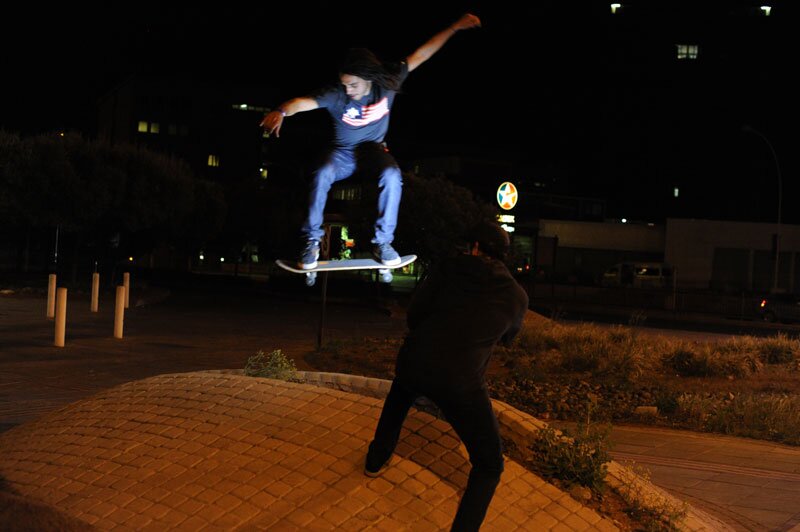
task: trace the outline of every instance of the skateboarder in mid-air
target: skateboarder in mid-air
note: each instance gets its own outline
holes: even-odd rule
[[[320,108],[328,109],[335,126],[335,141],[325,163],[315,171],[312,181],[308,216],[301,229],[306,243],[299,260],[300,269],[309,270],[317,267],[321,240],[324,233],[321,227],[328,193],[333,183],[348,178],[362,165],[378,168],[378,210],[373,241],[375,259],[387,266],[397,266],[402,259],[392,247],[402,190],[402,178],[400,169],[383,142],[388,129],[390,112],[397,92],[408,74],[434,55],[456,32],[480,26],[480,20],[472,14],[465,14],[454,23],[435,35],[400,63],[383,63],[367,49],[351,49],[340,69],[339,83],[308,96],[290,99],[264,116],[261,124],[269,133],[278,136],[285,117]]]

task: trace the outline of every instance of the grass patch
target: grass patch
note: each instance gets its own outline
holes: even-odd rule
[[[696,430],[714,432],[731,435],[771,440],[800,446],[800,397],[795,395],[746,393],[737,395],[731,394],[722,396],[685,393],[678,398],[674,416],[690,428]]]
[[[800,446],[800,341],[783,334],[767,338],[741,336],[718,342],[690,342],[640,334],[634,328],[618,326],[607,328],[589,324],[568,325],[540,320],[526,325],[513,346],[496,352],[507,372],[492,379],[492,390],[501,399],[543,419],[580,420],[586,412],[582,406],[591,396],[598,396],[596,418],[611,421],[630,421],[756,438]],[[650,418],[637,417],[633,412],[639,406],[656,406],[659,414]]]

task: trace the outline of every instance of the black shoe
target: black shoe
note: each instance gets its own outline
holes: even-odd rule
[[[364,474],[369,477],[375,478],[381,476],[385,470],[389,467],[391,460],[391,456],[387,459],[381,464],[375,464],[370,458],[369,454],[368,454],[365,461]]]

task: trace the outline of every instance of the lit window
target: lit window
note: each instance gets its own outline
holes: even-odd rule
[[[679,189],[678,187],[674,187],[673,192],[674,197],[677,198],[679,197]]]
[[[698,45],[689,45],[677,44],[677,59],[697,59],[698,55]]]
[[[219,165],[219,157],[215,155],[209,155],[207,165],[211,167],[218,167]]]
[[[347,201],[358,201],[361,197],[361,190],[360,186],[351,186],[351,187],[335,189],[332,193],[333,199]]]
[[[150,128],[149,130],[151,134],[158,134],[160,129],[159,124],[160,123],[150,123]]]
[[[260,174],[262,178],[263,179],[267,179],[268,175],[268,170],[265,168],[261,168],[260,170]]]
[[[232,104],[231,107],[232,109],[242,111],[250,111],[261,112],[266,113],[272,110],[264,107],[247,104]]]
[[[143,133],[144,133],[148,132],[149,126],[148,122],[144,121],[139,121],[138,124],[138,132]]]

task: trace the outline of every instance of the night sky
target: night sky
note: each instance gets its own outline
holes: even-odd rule
[[[518,180],[547,183],[552,192],[608,199],[608,216],[657,221],[669,216],[774,222],[777,202],[776,168],[768,147],[757,135],[741,131],[746,123],[764,134],[774,145],[783,175],[784,223],[800,223],[800,212],[792,208],[799,189],[794,123],[798,86],[796,78],[797,11],[786,2],[774,2],[771,17],[759,16],[758,2],[624,2],[619,14],[612,17],[608,2],[539,1],[511,9],[512,2],[409,2],[392,2],[375,12],[371,3],[326,2],[326,8],[298,2],[280,8],[271,3],[224,2],[215,8],[162,6],[152,3],[130,3],[128,8],[102,7],[90,13],[78,4],[61,4],[52,9],[19,8],[3,15],[2,43],[4,68],[0,127],[29,134],[64,128],[92,133],[95,127],[94,101],[132,73],[161,73],[260,86],[278,93],[280,100],[309,92],[336,78],[337,66],[348,47],[365,46],[385,59],[401,59],[468,9],[482,18],[484,28],[457,34],[435,57],[411,74],[395,106],[389,140],[399,161],[419,155],[465,154],[514,162]],[[676,43],[700,45],[698,61],[676,61],[674,48]],[[677,185],[681,195],[677,200],[670,196]],[[251,102],[269,106],[280,101]]]

